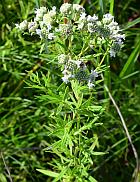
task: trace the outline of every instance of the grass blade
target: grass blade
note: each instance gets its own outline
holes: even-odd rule
[[[140,51],[140,37],[139,40],[136,45],[134,50],[132,52],[124,66],[119,76],[120,78],[124,78],[122,77],[126,76],[126,72],[127,74],[131,72],[130,71],[132,68],[132,66],[136,61],[139,55]]]
[[[114,13],[114,0],[110,0],[110,10],[109,11],[112,16]]]
[[[49,170],[37,169],[36,170],[46,175],[51,177],[55,177],[55,178],[59,176],[59,173],[54,172]]]
[[[132,21],[127,23],[124,27],[123,30],[126,30],[134,26],[139,23],[140,23],[140,17]]]
[[[101,15],[103,15],[105,12],[106,7],[105,4],[106,4],[105,1],[106,0],[99,0],[99,3]]]

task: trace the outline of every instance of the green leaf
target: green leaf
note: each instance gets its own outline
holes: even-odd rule
[[[96,120],[99,118],[97,117],[96,117],[91,121],[89,122],[91,123],[86,124],[73,134],[75,135],[79,134],[83,131],[91,128],[93,123],[97,121]]]
[[[93,155],[104,155],[108,153],[105,152],[92,152]]]
[[[73,99],[71,94],[71,97],[73,100],[77,108],[79,108],[81,106],[83,98],[83,95],[80,89],[80,87],[77,81],[72,80],[71,82],[72,88],[72,89],[77,100],[77,103],[74,98]]]
[[[110,0],[110,11],[109,11],[112,16],[114,13],[114,0]]]
[[[96,111],[100,111],[104,108],[101,106],[89,106],[88,105],[87,110],[90,110],[94,112]]]
[[[74,4],[80,4],[81,0],[74,0],[73,3]]]
[[[1,173],[0,174],[0,182],[7,182],[7,180],[5,176]]]
[[[54,172],[49,170],[37,169],[36,170],[46,175],[51,177],[55,177],[55,178],[59,176],[59,173]]]
[[[57,178],[53,181],[55,182],[59,181],[61,179],[67,177],[64,175],[68,169],[68,167],[64,167],[66,168],[63,168],[60,174],[59,173],[59,177],[58,175]]]
[[[81,92],[81,95],[78,100],[77,107],[78,109],[81,105],[83,100],[83,94]]]
[[[97,180],[91,176],[90,175],[89,180],[91,182],[97,182]]]
[[[124,26],[123,30],[126,30],[134,26],[139,23],[140,23],[140,17],[136,19],[130,22],[129,22],[125,25]]]
[[[127,79],[139,73],[140,73],[140,71],[136,71],[123,77],[122,79]]]
[[[98,53],[91,55],[87,55],[83,57],[82,58],[82,59],[87,60],[92,59],[96,57],[98,57],[102,55],[102,53]]]
[[[45,47],[45,43],[44,42],[41,46],[40,51],[40,55],[42,53]]]
[[[105,0],[99,0],[99,4],[101,13],[103,15],[105,13],[106,5],[105,7],[106,3]]]

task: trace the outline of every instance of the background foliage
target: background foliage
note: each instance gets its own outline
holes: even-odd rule
[[[40,47],[40,43],[35,36],[30,37],[27,35],[22,36],[13,29],[16,23],[23,21],[25,19],[33,17],[34,8],[41,6],[45,6],[50,7],[54,5],[60,7],[63,1],[30,1],[22,0],[18,1],[4,0],[0,6],[1,41],[0,54],[0,62],[1,66],[0,73],[0,111],[1,115],[0,120],[0,150],[1,154],[0,163],[0,181],[5,182],[13,179],[14,182],[19,181],[52,181],[52,179],[35,170],[38,168],[47,169],[52,169],[55,164],[60,168],[67,166],[67,162],[63,162],[64,166],[58,165],[61,163],[56,154],[52,152],[47,152],[43,149],[48,148],[49,144],[57,142],[59,137],[65,136],[62,141],[66,144],[66,140],[69,136],[68,145],[68,149],[75,141],[70,133],[75,132],[76,122],[71,126],[71,120],[72,117],[70,112],[72,109],[78,119],[78,117],[83,119],[83,127],[89,116],[91,119],[94,112],[94,118],[98,117],[97,123],[89,127],[88,135],[85,136],[81,135],[81,142],[84,142],[84,150],[89,154],[89,150],[91,143],[95,142],[96,152],[105,152],[105,155],[96,155],[100,153],[95,153],[91,159],[94,162],[93,168],[89,173],[100,182],[111,181],[116,182],[130,181],[135,168],[135,161],[132,150],[129,144],[117,113],[113,105],[109,100],[108,94],[104,92],[102,83],[98,85],[93,92],[89,94],[87,90],[83,87],[84,95],[83,103],[86,105],[77,106],[78,99],[73,97],[74,88],[68,88],[63,84],[61,85],[60,73],[55,62],[49,60],[53,60],[53,55],[39,55]],[[125,45],[119,56],[110,60],[110,71],[106,73],[105,77],[112,94],[120,109],[124,117],[132,138],[133,142],[136,147],[138,154],[140,154],[140,125],[139,121],[140,115],[140,86],[139,82],[140,78],[140,28],[139,30],[140,16],[139,12],[140,4],[136,0],[122,1],[105,1],[100,0],[92,1],[80,1],[76,0],[72,2],[83,4],[89,14],[99,13],[100,16],[109,11],[114,14],[116,20],[124,30],[126,35]],[[93,104],[99,107],[86,110],[89,106],[93,106]],[[64,100],[68,95],[72,100]],[[89,155],[85,162],[90,160]],[[65,149],[65,144],[60,147]],[[79,154],[79,158],[82,158],[82,154]],[[10,180],[9,178],[8,169],[10,172]],[[76,170],[71,172],[77,174]],[[85,175],[83,173],[76,176]],[[78,94],[82,94],[80,90]],[[69,131],[71,127],[74,129]],[[74,106],[74,99],[76,100]]]

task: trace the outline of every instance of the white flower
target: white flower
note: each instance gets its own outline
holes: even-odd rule
[[[124,42],[123,43],[122,39],[119,39],[117,43],[121,46]]]
[[[98,77],[98,73],[94,70],[91,70],[92,77],[93,75],[95,78]]]
[[[51,24],[49,24],[47,25],[48,31],[49,32],[52,28]]]
[[[103,15],[103,19],[102,20],[104,24],[108,24],[112,22],[113,20],[114,22],[114,16],[112,16],[112,15],[108,13],[108,14]]]
[[[107,26],[109,29],[112,35],[115,34],[113,35],[118,34],[119,30],[120,32],[119,26],[113,25],[113,23],[111,23],[108,25]]]
[[[66,68],[66,66],[62,73],[65,75],[69,74],[68,73],[68,70]]]
[[[117,56],[116,55],[116,53],[113,49],[109,49],[111,50],[108,52],[110,52],[110,56],[113,57]]]
[[[29,22],[28,24],[28,28],[30,33],[33,32],[35,32],[38,27],[38,24],[35,22]]]
[[[77,68],[80,68],[81,63],[83,62],[78,60],[75,62],[77,66]]]
[[[73,10],[77,11],[78,12],[84,12],[85,10],[81,5],[77,4],[73,4]]]
[[[53,40],[55,38],[54,33],[49,33],[48,35],[48,39]]]
[[[36,9],[35,14],[42,14],[46,12],[47,11],[46,7],[41,7],[38,9]]]
[[[53,5],[52,10],[49,11],[49,14],[52,19],[56,14],[56,7],[54,6]]]
[[[65,35],[69,35],[72,31],[72,26],[69,24],[59,24],[59,31],[57,32],[60,32]]]
[[[83,28],[84,26],[84,22],[80,22],[78,25],[78,30],[84,29]]]
[[[54,11],[56,11],[56,6],[53,6],[52,9]]]
[[[55,27],[55,32],[60,32],[60,29]]]
[[[80,18],[79,19],[80,21],[85,20],[86,20],[86,13],[84,12],[80,14]]]
[[[65,82],[67,84],[69,82],[69,78],[73,77],[72,76],[71,74],[65,74],[62,78],[63,82]]]
[[[27,20],[25,20],[19,24],[15,24],[17,28],[21,30],[22,31],[26,30],[28,26],[28,24]]]
[[[62,4],[60,8],[60,12],[63,14],[69,14],[71,10],[72,4],[67,3],[63,3],[65,4]]]
[[[113,37],[116,38],[117,40],[121,39],[125,40],[125,34],[117,34]]]
[[[46,38],[48,37],[48,29],[47,31],[46,27],[43,27],[41,30],[41,37]]]
[[[58,56],[58,63],[63,64],[64,64],[67,59],[67,55],[63,54],[62,54]]]
[[[87,20],[89,22],[94,22],[98,20],[98,16],[96,16],[95,14],[92,16],[88,15]]]
[[[49,14],[49,13],[45,14],[44,13],[43,20],[43,24],[48,25],[49,24],[50,25],[53,21],[53,20]]]
[[[98,77],[98,73],[94,70],[91,70],[91,73],[89,77],[90,82],[93,82],[91,81],[95,80],[96,77]]]
[[[94,24],[92,23],[88,23],[87,26],[88,26],[88,30],[90,33],[94,32]]]
[[[42,38],[41,31],[41,29],[36,29],[36,34],[40,36],[40,38]]]
[[[67,84],[69,82],[68,77],[64,76],[65,77],[62,77],[63,82],[65,82]]]
[[[108,27],[116,29],[118,25],[118,23],[113,21],[108,25]]]
[[[41,21],[43,17],[43,16],[47,11],[46,7],[41,7],[38,9],[36,9],[35,14],[36,14],[35,21]]]
[[[91,82],[89,79],[88,84],[89,89],[93,88],[93,86],[96,86],[92,83]]]
[[[103,24],[99,21],[96,22],[97,26],[101,26]]]

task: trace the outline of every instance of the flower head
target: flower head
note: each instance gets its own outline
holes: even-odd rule
[[[43,16],[47,11],[46,7],[41,7],[38,9],[36,9],[35,14],[36,14],[35,21],[41,21],[43,17]]]
[[[28,29],[30,33],[35,32],[38,27],[38,24],[35,22],[29,22],[28,25]]]
[[[95,15],[95,14],[92,16],[88,15],[87,17],[87,21],[90,22],[94,22],[98,20],[98,16]]]
[[[102,20],[104,24],[108,24],[112,22],[113,20],[114,22],[114,16],[112,16],[112,15],[108,13],[108,14],[103,15],[103,19]]]
[[[48,39],[53,40],[55,37],[54,33],[49,33],[48,35]]]
[[[67,3],[63,3],[65,4],[62,4],[60,8],[60,12],[64,15],[72,13],[71,12],[72,4]]]
[[[93,86],[95,86],[89,79],[88,84],[89,89],[93,88]]]
[[[28,24],[27,20],[25,20],[19,24],[15,24],[18,29],[22,31],[24,31],[28,28]]]
[[[51,9],[48,13],[51,18],[54,18],[56,15],[56,7],[54,6],[53,5],[52,10]]]
[[[85,12],[85,10],[81,5],[77,4],[73,4],[73,10],[79,12],[77,13]]]

